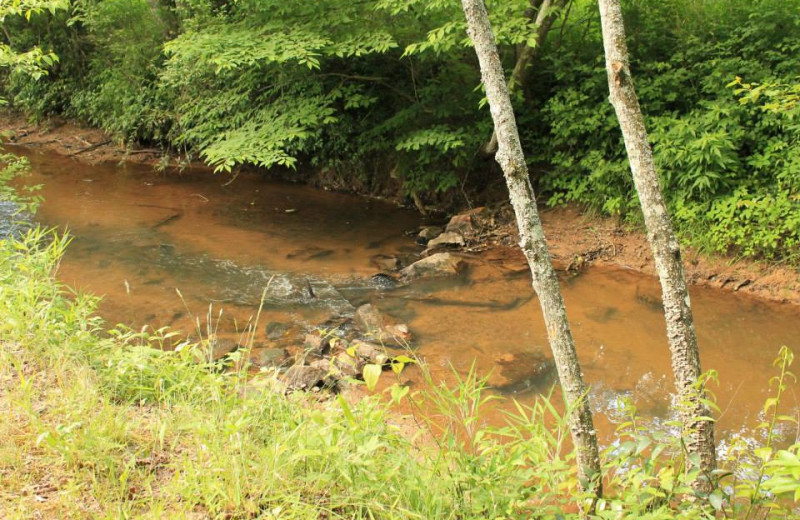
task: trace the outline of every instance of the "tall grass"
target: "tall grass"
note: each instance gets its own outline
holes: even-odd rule
[[[484,426],[480,417],[488,399],[484,382],[473,371],[450,389],[430,381],[419,393],[392,390],[394,398],[409,400],[429,441],[424,441],[400,427],[405,422],[389,400],[374,396],[352,402],[343,396],[329,397],[298,393],[284,396],[272,372],[249,376],[244,368],[221,373],[210,363],[201,343],[178,342],[178,348],[164,351],[163,344],[177,340],[169,330],[134,331],[120,327],[110,330],[94,313],[98,299],[68,290],[53,279],[68,239],[37,229],[20,239],[0,242],[0,517],[13,519],[44,518],[182,518],[381,519],[577,518],[587,501],[580,494],[564,418],[545,397],[526,407],[519,404],[503,429]],[[750,463],[765,485],[735,483],[738,499],[723,484],[711,500],[693,499],[683,467],[680,441],[654,437],[637,426],[635,414],[604,456],[605,477],[612,494],[597,505],[597,518],[638,518],[791,517],[793,502],[774,499],[776,492],[792,494],[798,449],[763,451]],[[790,359],[785,352],[777,386],[786,389]]]

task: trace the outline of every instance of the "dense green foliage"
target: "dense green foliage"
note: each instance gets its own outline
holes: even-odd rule
[[[452,389],[429,382],[410,394],[407,387],[393,386],[391,395],[415,408],[422,438],[392,426],[400,417],[391,400],[372,396],[353,404],[341,397],[297,393],[286,397],[270,371],[253,376],[244,368],[224,373],[208,361],[206,340],[192,343],[166,331],[133,331],[120,326],[110,331],[94,313],[99,299],[67,290],[53,276],[69,240],[35,229],[18,240],[0,240],[0,411],[0,506],[5,518],[85,518],[478,519],[579,518],[578,509],[588,503],[578,490],[566,421],[547,398],[538,398],[531,407],[519,405],[503,428],[486,426],[482,414],[491,398],[473,372]],[[688,499],[693,493],[679,436],[649,430],[629,404],[624,405],[628,418],[602,456],[606,494],[591,519],[627,519],[796,518],[800,487],[800,444],[778,449],[774,436],[779,422],[796,421],[781,415],[782,394],[793,391],[792,355],[785,347],[780,354],[758,441],[740,437],[726,449],[720,486],[705,501]],[[175,350],[162,350],[167,340],[180,343]]]
[[[73,0],[69,14],[7,17],[1,22],[17,50],[42,49],[60,57],[49,77],[37,83],[28,74],[10,73],[4,90],[15,105],[35,117],[63,114],[104,128],[124,140],[160,144],[199,156],[221,171],[244,165],[304,165],[331,170],[346,182],[366,186],[383,185],[388,177],[399,179],[406,191],[426,197],[467,183],[478,191],[500,176],[492,161],[477,152],[491,134],[491,122],[482,100],[475,57],[468,44],[459,3],[441,0],[286,1],[262,0]],[[684,239],[707,250],[798,263],[800,254],[800,148],[796,99],[800,61],[800,0],[624,0],[636,85],[645,111],[665,189]],[[590,0],[574,0],[559,16],[525,85],[516,90],[517,113],[523,139],[541,193],[551,205],[571,201],[638,223],[639,215],[620,133],[607,97],[597,6]],[[532,44],[534,32],[527,0],[487,1],[507,69],[514,67],[516,46]]]
[[[14,48],[15,43],[7,29],[3,28],[6,41],[0,42],[0,71],[8,71],[12,74],[23,75],[33,80],[37,80],[46,73],[46,69],[55,63],[58,57],[51,52],[44,52],[38,45],[25,48]],[[7,0],[0,3],[0,24],[4,23],[8,18],[30,20],[31,17],[47,13],[54,14],[59,10],[69,8],[69,0]],[[0,97],[0,105],[5,104],[5,100]]]
[[[678,227],[689,240],[710,250],[798,261],[800,253],[800,139],[797,107],[785,105],[784,110],[764,110],[757,95],[744,96],[732,86],[738,76],[749,82],[797,82],[800,65],[800,25],[795,14],[800,6],[797,2],[732,2],[630,2],[627,14],[631,34],[632,71],[651,134],[656,160]],[[625,152],[610,105],[604,102],[606,88],[599,40],[586,36],[583,45],[566,45],[552,59],[558,85],[545,107],[551,134],[537,138],[543,159],[555,168],[541,180],[554,203],[564,200],[578,201],[611,213],[633,213],[638,203],[632,190]]]

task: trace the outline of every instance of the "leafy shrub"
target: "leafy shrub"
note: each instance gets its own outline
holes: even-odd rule
[[[756,7],[750,2],[709,2],[693,7],[690,2],[674,1],[655,6],[634,1],[627,2],[626,13],[633,59],[632,69],[649,129],[664,189],[681,233],[690,243],[715,252],[796,262],[799,233],[800,202],[797,182],[800,163],[795,108],[791,103],[792,67],[796,68],[800,27],[789,13],[800,6],[795,2],[758,1]],[[570,200],[639,222],[640,217],[619,131],[610,106],[606,101],[605,73],[602,61],[595,58],[593,66],[569,66],[585,60],[586,46],[599,50],[599,30],[586,31],[589,46],[568,41],[561,55],[547,55],[560,83],[544,109],[550,133],[535,140],[555,170],[541,181],[552,205]],[[784,85],[784,102],[771,100],[761,107],[751,104],[761,96],[778,97],[779,88],[730,81],[740,75],[763,80],[764,85]],[[730,89],[744,84],[751,88]]]

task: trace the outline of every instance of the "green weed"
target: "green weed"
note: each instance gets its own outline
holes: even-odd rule
[[[177,338],[169,331],[110,329],[94,314],[98,299],[69,291],[53,278],[69,239],[36,228],[17,241],[0,241],[0,433],[0,508],[8,518],[251,518],[328,518],[469,519],[578,518],[591,499],[580,495],[565,418],[547,395],[527,406],[515,402],[502,427],[486,425],[484,412],[494,399],[474,369],[450,387],[433,381],[423,363],[418,368],[427,382],[414,392],[399,385],[389,386],[386,399],[374,394],[351,404],[345,397],[327,398],[301,393],[285,396],[272,373],[249,374],[241,363],[222,373],[208,358],[202,342],[177,341],[177,348],[165,350]],[[603,457],[606,497],[596,504],[596,518],[790,518],[796,514],[798,444],[777,450],[771,433],[762,447],[734,446],[724,459],[717,489],[706,499],[694,495],[680,438],[646,430],[629,404],[628,417]],[[778,412],[782,397],[793,381],[790,351],[783,349],[779,358],[774,397],[767,402],[764,432],[774,432],[777,423],[795,420]],[[408,422],[395,407],[398,402],[412,407],[414,421],[409,433]]]

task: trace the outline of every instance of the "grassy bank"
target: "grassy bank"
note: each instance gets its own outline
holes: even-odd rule
[[[94,315],[97,299],[68,290],[53,279],[68,240],[36,230],[18,241],[0,241],[0,448],[0,516],[10,518],[284,518],[574,518],[586,503],[579,493],[563,420],[545,399],[538,400],[531,409],[520,407],[504,429],[484,428],[479,416],[487,399],[481,382],[470,376],[453,390],[431,385],[413,395],[395,386],[394,398],[413,400],[413,408],[425,411],[433,441],[422,443],[395,427],[391,399],[366,398],[353,405],[340,397],[303,394],[283,395],[271,373],[221,372],[204,361],[203,344],[183,344],[172,352],[160,348],[169,333],[111,329]],[[782,451],[772,450],[770,434],[762,447],[734,446],[726,452],[728,472],[707,502],[692,500],[678,439],[645,432],[630,406],[631,418],[604,456],[604,479],[610,494],[597,508],[597,518],[631,518],[792,517],[793,500],[800,496],[798,446]],[[766,409],[765,432],[775,432],[780,392]],[[783,351],[776,388],[787,388],[791,354]]]

